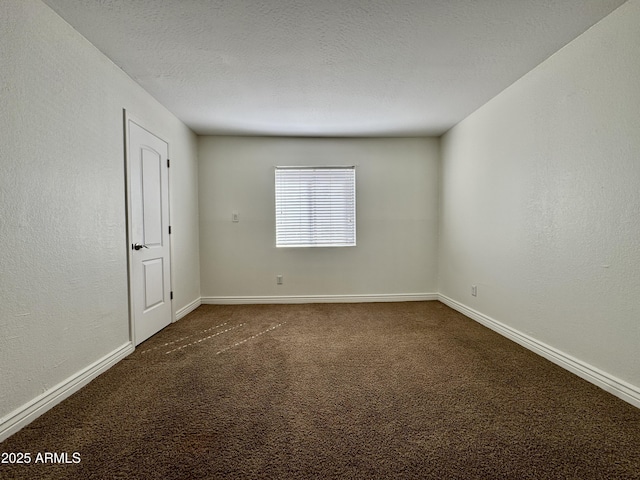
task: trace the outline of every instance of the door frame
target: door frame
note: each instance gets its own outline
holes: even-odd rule
[[[133,251],[131,247],[132,243],[132,215],[130,175],[131,163],[129,156],[129,141],[130,137],[129,128],[129,122],[135,123],[140,127],[157,137],[154,133],[145,127],[143,122],[123,108],[123,128],[124,150],[124,169],[125,191],[127,269],[128,314],[129,318],[129,339],[134,348],[136,348],[135,329],[135,314],[133,288]],[[173,294],[173,253],[172,236],[170,233],[169,238],[169,263],[170,267],[169,280],[169,288]],[[168,210],[169,224],[171,224],[171,199],[170,176],[170,167],[167,171],[168,186],[167,191],[169,209]],[[175,309],[172,297],[170,300],[171,312],[171,323],[175,323]],[[170,143],[163,139],[167,144],[167,159],[170,159]]]

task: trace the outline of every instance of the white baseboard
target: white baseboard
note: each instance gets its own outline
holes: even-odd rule
[[[7,438],[71,395],[134,351],[133,343],[128,342],[50,389],[36,398],[15,410],[0,420],[0,442]]]
[[[438,300],[463,314],[573,373],[640,409],[640,388],[630,384],[502,323],[444,295],[435,293],[415,294],[296,296],[236,296],[204,297],[197,299],[176,312],[176,320],[182,318],[202,304],[276,304],[394,302]],[[128,342],[4,417],[0,419],[0,442],[4,440],[71,395],[134,351],[133,343]]]
[[[593,366],[544,343],[539,341],[532,337],[502,323],[446,296],[439,293],[440,301],[468,317],[480,323],[554,363],[640,409],[640,388],[613,376]]]
[[[397,302],[438,300],[438,293],[414,293],[410,294],[375,294],[353,295],[320,295],[298,296],[224,296],[202,297],[201,304],[218,304],[222,305],[235,304],[296,304],[319,303],[353,303],[376,302]]]
[[[184,317],[188,314],[195,310],[197,308],[202,304],[202,302],[201,298],[197,298],[197,299],[177,311],[176,310],[175,319],[177,321]]]

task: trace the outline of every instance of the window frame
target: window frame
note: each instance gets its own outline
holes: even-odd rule
[[[334,248],[353,247],[357,245],[356,240],[356,165],[318,165],[298,166],[276,166],[274,173],[275,225],[275,248]],[[295,243],[295,234],[290,234],[288,241],[285,233],[278,228],[282,223],[282,215],[280,211],[282,195],[279,191],[279,172],[290,171],[300,173],[304,171],[314,172],[325,170],[352,171],[348,180],[350,184],[345,191],[343,206],[349,209],[349,213],[344,215],[345,219],[334,231],[322,231],[328,234],[329,241],[320,242],[315,235],[306,231],[299,234],[300,239],[299,243]],[[330,201],[318,200],[319,195],[327,191],[323,191],[310,193],[307,198],[314,204],[321,203],[323,207],[335,208]],[[306,224],[302,221],[300,227],[313,228],[322,228],[312,219],[318,217],[314,217]],[[332,186],[331,181],[327,183],[318,182],[319,190],[328,186]],[[342,242],[339,238],[341,230],[347,232]],[[344,227],[350,223],[350,228]]]

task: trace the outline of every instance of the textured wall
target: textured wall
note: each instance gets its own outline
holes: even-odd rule
[[[640,1],[628,2],[451,130],[442,142],[442,184],[439,288],[443,294],[532,337],[640,388],[640,184],[640,28]],[[478,284],[478,297],[471,297],[471,284]]]
[[[0,167],[0,347],[0,419],[125,344],[129,340],[122,109],[127,109],[168,142],[175,160],[172,172],[172,216],[177,227],[173,246],[175,271],[176,309],[199,297],[198,246],[197,227],[196,140],[191,132],[45,5],[35,0],[7,0],[0,3],[0,136]]]
[[[303,139],[228,137],[199,137],[201,266],[202,294],[208,296],[350,295],[355,294],[436,293],[438,139]],[[274,170],[275,165],[326,165],[356,165],[357,211],[357,246],[343,248],[275,249]],[[233,210],[240,212],[240,223],[231,223]],[[276,274],[284,274],[284,285],[276,286]]]

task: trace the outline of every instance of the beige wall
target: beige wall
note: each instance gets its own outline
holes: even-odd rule
[[[627,388],[640,401],[640,143],[640,1],[629,1],[448,132],[442,140],[442,160],[439,287],[442,294],[533,339],[598,375],[603,372],[622,392]],[[478,297],[471,297],[471,284],[478,284]]]
[[[309,139],[230,137],[201,137],[199,141],[201,278],[203,297],[232,297],[281,296],[419,294],[436,292],[438,139]],[[277,249],[275,245],[274,194],[274,167],[284,165],[327,165],[356,165],[357,211],[357,246],[344,248]],[[239,212],[240,223],[231,223],[232,211]],[[284,275],[284,285],[276,285],[277,274]]]
[[[0,341],[0,438],[20,415],[42,406],[39,402],[85,375],[102,359],[122,349],[129,339],[124,161],[123,154],[123,107],[169,143],[171,158],[171,215],[174,223],[173,250],[175,309],[179,309],[200,297],[197,222],[197,160],[195,135],[44,4],[36,0],[3,0],[0,4],[0,165]]]

